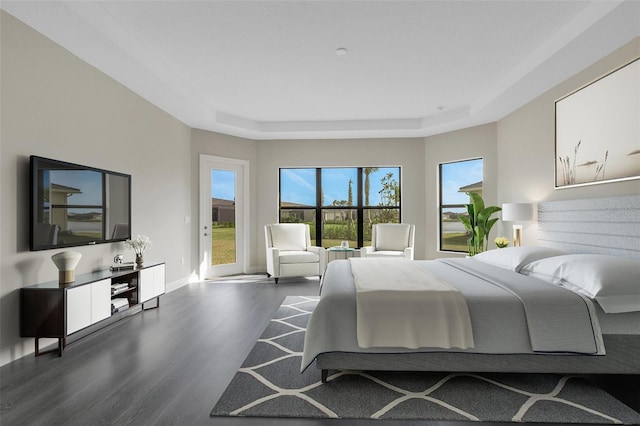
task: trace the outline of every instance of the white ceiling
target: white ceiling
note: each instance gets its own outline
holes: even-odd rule
[[[640,34],[640,1],[332,1],[1,1],[0,7],[172,115],[189,126],[254,139],[398,137],[419,137],[496,121]],[[349,49],[347,55],[336,55],[337,47]]]

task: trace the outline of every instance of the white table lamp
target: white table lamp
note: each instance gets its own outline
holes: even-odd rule
[[[502,221],[508,222],[509,221],[515,222],[526,221],[531,221],[535,220],[536,204],[526,203],[506,203],[502,205]],[[513,247],[521,246],[522,240],[522,225],[517,223],[513,225]]]

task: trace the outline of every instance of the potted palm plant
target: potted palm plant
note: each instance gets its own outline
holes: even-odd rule
[[[459,219],[464,225],[470,237],[467,241],[468,247],[468,252],[469,256],[473,256],[487,249],[488,245],[489,232],[499,218],[490,218],[494,214],[502,209],[496,206],[491,206],[485,207],[482,197],[478,194],[473,192],[469,194],[471,203],[466,205],[468,216],[460,216]]]

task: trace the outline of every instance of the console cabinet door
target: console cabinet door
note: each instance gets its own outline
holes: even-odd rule
[[[164,264],[140,270],[139,275],[139,292],[140,302],[145,302],[164,293],[165,291],[165,265]]]
[[[156,297],[165,293],[166,280],[165,273],[165,265],[164,264],[153,267],[154,271],[154,293]]]
[[[91,285],[84,285],[79,287],[66,290],[67,305],[66,316],[67,321],[66,334],[68,335],[88,326],[91,325]]]
[[[91,322],[95,323],[110,317],[111,315],[111,279],[105,279],[91,284]]]
[[[111,316],[110,293],[110,279],[105,279],[96,282],[67,290],[67,335],[71,334],[77,331],[107,318]]]

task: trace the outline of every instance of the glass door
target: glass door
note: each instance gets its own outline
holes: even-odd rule
[[[235,189],[236,185],[236,172],[231,170],[211,169],[211,203],[212,217],[211,221],[212,257],[212,266],[232,265],[237,263],[236,236],[236,193]]]
[[[212,277],[239,274],[244,272],[245,245],[244,240],[245,206],[245,178],[248,168],[244,161],[201,155],[200,172],[200,273],[201,279],[207,279]]]

